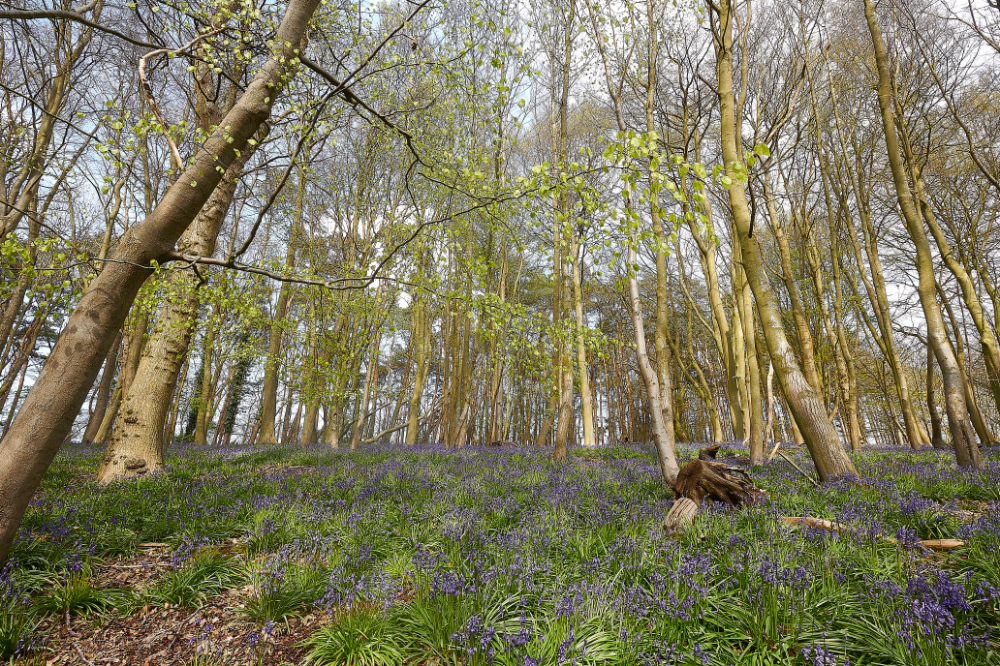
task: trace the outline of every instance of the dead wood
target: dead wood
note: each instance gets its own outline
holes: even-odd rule
[[[782,522],[794,526],[805,525],[824,530],[844,534],[861,535],[862,531],[852,527],[822,519],[807,517],[781,517]],[[955,539],[931,539],[918,542],[922,547],[937,551],[954,549],[966,545],[963,541]],[[889,543],[898,543],[894,537],[882,536],[882,540]]]
[[[664,521],[664,527],[667,531],[682,530],[692,522],[699,509],[698,504],[687,498],[683,497],[676,500]]]
[[[690,462],[679,473],[674,488],[675,498],[687,498],[698,504],[707,499],[737,507],[756,501],[766,496],[766,491],[756,487],[750,478],[742,468],[730,466],[714,460],[720,447],[716,446],[700,449],[698,459]]]

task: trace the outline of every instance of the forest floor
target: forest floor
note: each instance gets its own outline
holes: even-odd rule
[[[661,482],[652,449],[641,444],[572,451],[568,464],[554,464],[542,450],[377,447],[355,452],[311,448],[201,449],[188,445],[171,446],[165,475],[100,487],[91,480],[101,451],[73,444],[61,451],[32,503],[10,561],[0,573],[0,658],[17,664],[158,665],[299,664],[532,665],[567,664],[944,665],[1000,665],[1000,451],[986,451],[984,470],[962,471],[941,451],[873,450],[854,456],[861,477],[815,487],[781,458],[750,471],[756,484],[769,491],[769,500],[741,510],[708,505],[685,531],[666,535],[661,524],[674,500]],[[821,517],[845,526],[839,533],[781,522],[781,516]],[[926,551],[919,539],[960,538],[965,546],[946,552]],[[721,458],[738,465],[746,451],[729,445]],[[805,451],[788,451],[805,471],[813,469]],[[698,445],[681,445],[682,462],[695,456]]]

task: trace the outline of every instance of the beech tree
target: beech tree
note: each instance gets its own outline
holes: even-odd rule
[[[299,0],[258,7],[223,0],[175,6],[50,5],[27,0],[0,8],[0,216],[0,556],[7,551],[40,477],[68,438],[104,450],[97,476],[103,482],[165,472],[172,444],[363,447],[376,443],[456,447],[507,442],[544,447],[559,462],[580,446],[652,442],[666,487],[677,481],[680,442],[709,440],[746,447],[751,464],[763,464],[783,446],[806,446],[823,481],[855,473],[851,455],[869,445],[953,449],[957,465],[975,467],[1000,428],[1000,262],[996,23],[987,9],[936,4],[716,1],[678,5],[651,0],[612,7],[587,0],[460,0],[350,5]]]

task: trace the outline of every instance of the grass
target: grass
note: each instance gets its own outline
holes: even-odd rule
[[[630,444],[589,451],[577,449],[567,465],[552,464],[545,452],[528,449],[377,448],[354,452],[286,448],[172,449],[167,474],[103,487],[80,480],[93,471],[101,451],[69,446],[58,456],[26,518],[5,583],[18,600],[0,605],[0,646],[5,658],[25,647],[39,620],[53,615],[129,613],[151,604],[195,606],[238,589],[236,607],[249,621],[269,626],[306,613],[329,613],[330,620],[303,643],[310,664],[455,664],[480,665],[581,664],[894,665],[1000,665],[997,628],[1000,624],[1000,454],[988,451],[983,471],[958,471],[951,457],[935,451],[873,450],[854,456],[861,477],[814,488],[785,462],[777,460],[752,471],[757,483],[771,492],[769,502],[741,511],[706,506],[689,531],[668,537],[659,526],[673,499],[660,481],[652,448]],[[138,544],[151,541],[171,543],[174,564],[149,587],[131,594],[94,588],[90,566],[136,554]],[[852,525],[858,533],[844,536],[782,524],[781,515],[816,516]],[[968,545],[949,554],[930,554],[914,545],[918,539],[960,537]],[[722,456],[744,455],[738,448],[724,448]],[[697,447],[683,447],[682,458],[691,458]]]

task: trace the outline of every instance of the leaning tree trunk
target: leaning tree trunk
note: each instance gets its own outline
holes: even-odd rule
[[[739,136],[733,82],[732,60],[734,7],[731,0],[724,0],[718,8],[716,44],[718,83],[718,96],[720,104],[722,154],[731,183],[729,190],[730,203],[743,261],[743,269],[755,298],[767,347],[786,400],[822,480],[857,474],[854,466],[844,449],[835,429],[828,419],[822,400],[804,377],[786,336],[776,302],[764,268],[759,243],[752,233],[752,221],[743,183],[734,169],[735,163],[743,164],[742,151],[736,140]]]
[[[929,341],[941,370],[944,386],[947,417],[958,464],[964,467],[980,467],[982,463],[978,447],[970,422],[962,374],[948,337],[941,309],[936,298],[936,280],[929,242],[907,181],[895,125],[888,55],[877,20],[873,0],[865,0],[865,15],[874,48],[878,77],[878,101],[887,151],[897,198],[906,228],[915,245],[918,276],[917,290],[926,320]]]
[[[187,353],[200,304],[199,292],[200,276],[191,269],[172,272],[168,287],[168,293],[152,336],[147,344],[135,378],[124,397],[118,426],[114,430],[95,477],[101,484],[163,470],[163,432],[179,372]],[[191,227],[178,244],[179,253],[198,256],[209,256],[214,252],[216,240],[231,203],[243,167],[251,152],[247,150],[233,160],[222,181],[213,192]]]
[[[0,561],[5,561],[27,505],[69,431],[139,290],[151,273],[150,262],[172,260],[174,244],[211,196],[223,176],[214,169],[218,163],[229,165],[270,116],[273,103],[297,71],[298,55],[306,45],[306,30],[320,0],[291,0],[273,44],[271,56],[221,124],[204,143],[193,162],[165,194],[151,214],[124,236],[111,262],[95,280],[74,311],[6,436],[0,442]]]
[[[667,486],[674,487],[679,471],[673,440],[665,425],[661,402],[661,392],[657,375],[648,357],[638,284],[635,276],[630,273],[628,280],[630,311],[635,335],[637,362],[646,388],[647,400],[647,410],[652,422],[654,441],[661,473]],[[638,259],[633,238],[628,253],[629,266],[634,266]]]

